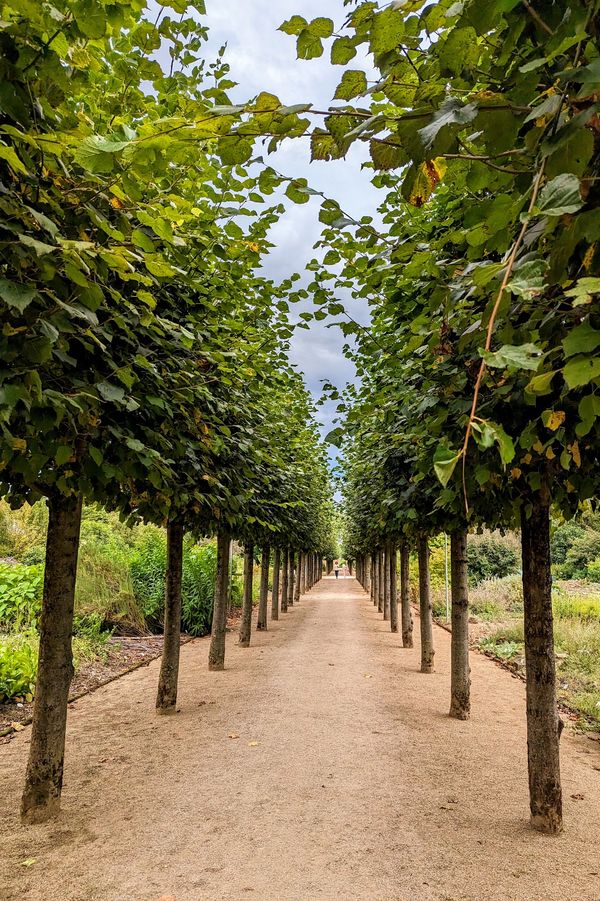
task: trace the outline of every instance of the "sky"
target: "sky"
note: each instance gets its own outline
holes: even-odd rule
[[[347,13],[341,0],[267,0],[206,0],[209,37],[207,57],[216,56],[220,46],[228,44],[225,58],[231,68],[231,78],[240,84],[232,99],[245,100],[263,91],[276,94],[285,105],[311,101],[316,108],[328,108],[344,68],[330,65],[328,41],[322,58],[308,61],[297,61],[295,39],[277,30],[280,24],[296,13],[309,20],[326,14],[339,24]],[[337,200],[343,209],[356,218],[374,213],[381,198],[370,182],[371,170],[360,171],[366,156],[365,147],[354,146],[345,160],[328,162],[310,162],[309,138],[286,141],[275,153],[267,156],[265,161],[284,174],[307,179],[310,186]],[[325,379],[340,388],[355,377],[353,366],[342,354],[343,336],[337,328],[327,328],[327,320],[311,324],[309,330],[296,329],[291,348],[291,359],[304,374],[305,380],[315,399],[322,397],[321,384]],[[287,212],[269,234],[275,246],[263,268],[270,278],[278,281],[295,271],[301,272],[306,262],[314,256],[313,247],[323,227],[318,220],[321,198],[311,198],[308,203],[301,205],[288,204]],[[330,429],[335,412],[335,403],[327,402],[317,410],[323,435]],[[365,303],[343,297],[346,307],[357,321],[367,323],[369,318]]]

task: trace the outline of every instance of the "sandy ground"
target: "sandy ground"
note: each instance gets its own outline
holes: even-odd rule
[[[33,901],[156,901],[164,895],[180,901],[203,899],[346,899],[435,901],[600,901],[600,755],[597,742],[563,733],[562,752],[566,831],[560,837],[544,837],[528,829],[524,685],[481,655],[472,655],[473,719],[466,723],[449,720],[449,634],[436,628],[436,674],[420,675],[418,649],[404,650],[355,581],[326,579],[266,633],[254,635],[251,649],[238,649],[235,634],[228,635],[227,668],[222,674],[207,672],[207,640],[197,640],[183,648],[179,715],[158,719],[153,711],[158,661],[77,701],[70,714],[62,815],[53,825],[21,828],[17,814],[30,730],[0,749],[0,898]]]

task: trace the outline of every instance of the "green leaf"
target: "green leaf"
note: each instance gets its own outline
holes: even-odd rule
[[[554,371],[550,371],[532,377],[525,390],[531,394],[542,396],[550,393],[552,389],[551,384],[553,378],[557,373]]]
[[[562,346],[567,357],[573,356],[577,354],[590,353],[594,351],[600,344],[600,331],[592,327],[589,321],[586,320],[571,330],[562,342]]]
[[[579,179],[571,173],[566,173],[557,176],[545,185],[539,196],[536,212],[548,216],[560,216],[567,213],[573,213],[580,209],[582,204]]]
[[[532,260],[524,263],[515,270],[506,288],[516,295],[526,299],[530,299],[543,293],[545,286],[545,277],[547,269],[547,265],[545,261],[539,260]]]
[[[343,75],[342,79],[337,88],[335,94],[335,99],[349,100],[365,93],[367,89],[367,80],[364,71],[358,70],[347,70]]]
[[[101,397],[106,401],[120,403],[125,399],[125,392],[123,388],[105,381],[99,383],[96,387]]]
[[[470,70],[476,64],[479,57],[479,49],[477,36],[474,28],[468,26],[463,28],[455,28],[451,30],[447,38],[441,46],[439,52],[440,66],[443,72],[448,72],[458,76],[465,70]]]
[[[346,65],[356,54],[357,50],[354,42],[349,37],[337,37],[332,45],[331,52],[331,63],[335,65]]]
[[[456,98],[450,98],[445,100],[440,109],[434,113],[430,124],[418,130],[418,132],[425,147],[431,147],[438,133],[445,127],[451,125],[465,125],[472,121],[475,117],[477,113],[477,107],[475,103],[464,104]]]
[[[18,239],[24,244],[35,250],[37,256],[39,257],[57,250],[57,247],[37,240],[28,235],[20,234]]]
[[[393,144],[392,140],[384,141],[377,139],[372,139],[370,143],[370,155],[375,169],[386,171],[400,167],[407,163],[407,157],[405,152],[401,146]]]
[[[217,152],[223,164],[228,165],[240,165],[249,160],[252,155],[253,148],[251,141],[242,136],[233,135],[219,139],[217,146]]]
[[[78,27],[85,36],[92,39],[98,39],[103,37],[106,32],[107,23],[106,14],[102,3],[95,0],[76,0],[72,5],[72,12]]]
[[[0,279],[0,297],[9,307],[17,309],[19,312],[23,312],[26,308],[38,295],[36,290],[15,283],[5,279]]]
[[[317,17],[310,22],[308,26],[308,31],[313,35],[320,38],[328,38],[333,34],[334,28],[334,22],[329,18],[321,17]]]
[[[70,460],[74,453],[73,448],[67,445],[59,445],[55,454],[55,461],[58,466],[62,466]]]
[[[540,349],[535,345],[531,343],[520,345],[503,345],[497,352],[483,352],[482,356],[485,360],[488,366],[495,368],[524,369],[536,370],[542,359],[542,355]]]
[[[401,11],[390,6],[373,16],[370,34],[370,51],[375,54],[381,54],[395,49],[402,41],[404,34],[404,18]]]
[[[444,445],[438,444],[436,447],[433,460],[435,473],[442,486],[446,487],[451,478],[456,466],[462,455],[462,451],[456,452]]]
[[[289,35],[293,35],[297,36],[308,26],[307,20],[298,15],[294,15],[288,20],[283,23],[279,26],[279,30]]]
[[[317,58],[323,55],[323,46],[320,38],[312,33],[307,28],[300,33],[297,39],[297,55],[298,59],[303,59],[307,60]]]
[[[581,356],[573,358],[564,368],[563,374],[568,387],[572,389],[586,385],[600,376],[600,358]]]
[[[4,159],[13,170],[14,171],[24,175],[28,175],[28,171],[17,155],[13,148],[0,143],[0,159]]]
[[[573,288],[565,291],[565,296],[573,298],[573,306],[575,307],[590,303],[593,296],[600,293],[600,278],[596,277],[585,277],[578,280]]]

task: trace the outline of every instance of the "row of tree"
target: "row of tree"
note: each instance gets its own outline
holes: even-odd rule
[[[316,274],[312,287],[320,313],[343,314],[342,290],[370,301],[372,322],[366,329],[346,317],[339,326],[356,341],[347,348],[362,382],[339,400],[345,418],[344,475],[348,554],[357,558],[362,579],[371,566],[371,584],[386,611],[388,591],[392,629],[397,627],[397,607],[391,580],[396,546],[418,545],[423,671],[433,668],[427,570],[427,538],[443,531],[452,535],[452,716],[469,715],[466,533],[473,528],[520,528],[522,537],[529,777],[532,825],[541,831],[558,832],[562,827],[558,720],[555,687],[549,535],[551,506],[568,518],[576,514],[582,501],[597,497],[599,474],[600,313],[599,230],[600,132],[597,113],[600,16],[596,0],[556,0],[552,3],[441,1],[434,4],[356,2],[339,28],[329,19],[306,20],[295,15],[281,29],[297,37],[300,58],[321,55],[324,41],[331,38],[331,62],[346,67],[328,115],[310,134],[314,159],[342,159],[355,141],[368,144],[374,184],[383,190],[379,220],[353,221],[335,201],[322,204],[324,254],[311,265]],[[374,72],[347,65],[364,48],[373,56]],[[331,440],[342,440],[342,429],[335,429]]]
[[[319,441],[308,392],[288,361],[289,304],[295,297],[292,279],[276,285],[257,270],[269,246],[267,233],[284,208],[266,201],[282,180],[268,167],[243,168],[252,142],[229,133],[236,109],[228,103],[228,68],[219,60],[207,67],[200,54],[206,31],[197,14],[204,5],[175,1],[150,20],[138,1],[2,3],[0,119],[0,491],[13,506],[47,497],[49,515],[38,677],[22,815],[26,822],[40,822],[58,811],[62,784],[68,691],[73,672],[71,638],[82,502],[98,501],[126,518],[166,525],[168,537],[164,650],[157,704],[161,712],[175,708],[180,641],[182,544],[185,532],[218,538],[219,556],[210,662],[213,668],[223,667],[228,547],[231,539],[310,554],[332,554],[332,503],[325,452]]]

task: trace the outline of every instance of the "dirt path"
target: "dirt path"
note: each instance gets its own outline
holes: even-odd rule
[[[16,816],[30,730],[0,749],[0,898],[33,901],[157,901],[163,894],[179,901],[206,899],[365,899],[369,901],[554,901],[600,901],[600,755],[597,743],[567,735],[562,740],[566,833],[553,839],[532,833],[526,825],[527,799],[523,685],[482,656],[472,655],[473,719],[467,724],[448,719],[449,634],[436,628],[436,674],[418,674],[418,650],[403,650],[354,580],[325,580],[266,633],[254,635],[251,649],[237,649],[234,634],[229,635],[225,673],[207,672],[207,640],[198,640],[182,648],[181,712],[174,718],[156,718],[153,706],[158,667],[157,661],[75,703],[70,715],[63,811],[57,824],[21,829]]]

